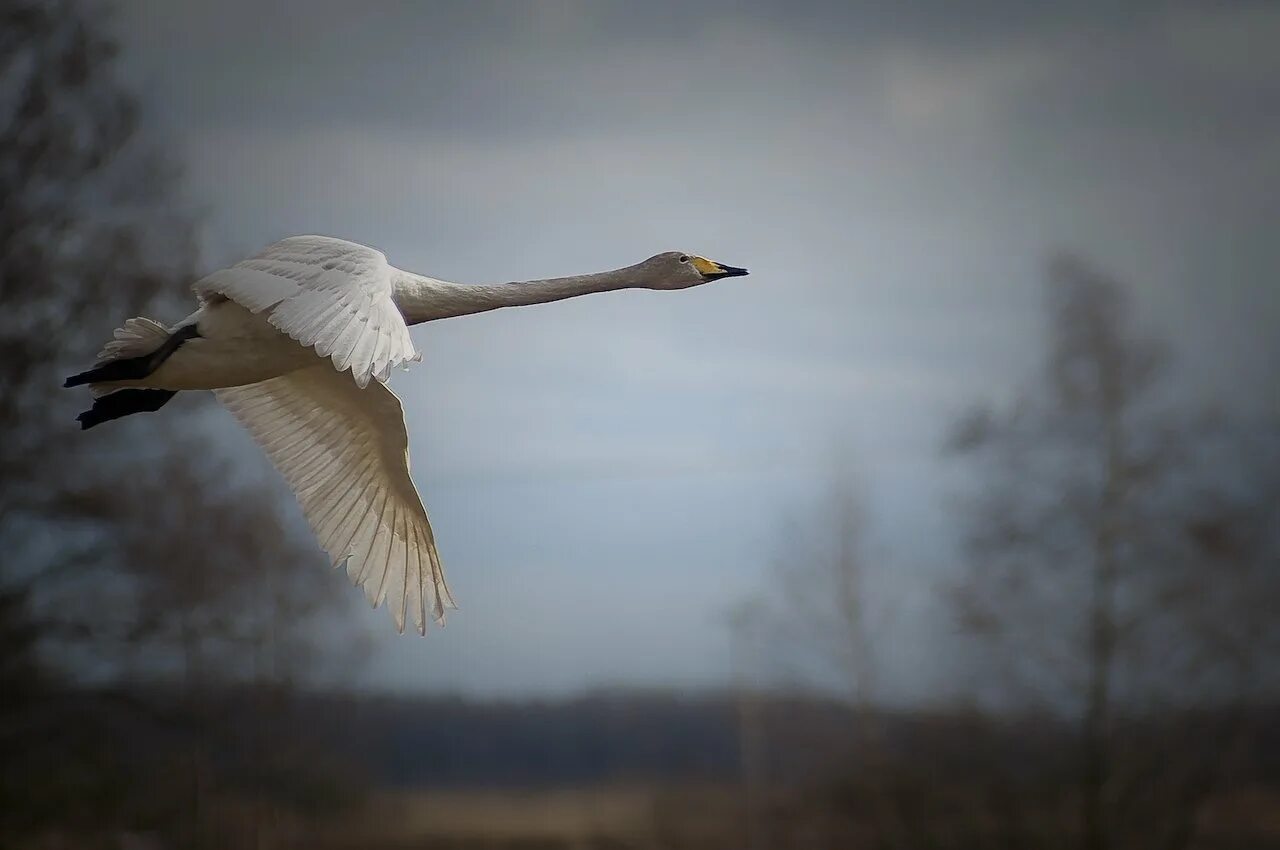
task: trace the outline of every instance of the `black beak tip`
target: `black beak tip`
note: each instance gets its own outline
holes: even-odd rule
[[[745,276],[749,274],[749,270],[745,268],[722,265],[721,268],[724,271],[717,277],[730,277]]]

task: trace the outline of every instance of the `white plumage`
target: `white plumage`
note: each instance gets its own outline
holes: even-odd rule
[[[392,367],[419,359],[404,318],[393,301],[392,270],[382,252],[342,240],[315,236],[289,238],[276,243],[259,254],[200,280],[193,288],[203,300],[222,295],[255,313],[264,313],[271,325],[321,356],[330,358],[338,371],[350,370],[358,386],[365,387],[371,379],[386,380]]]
[[[67,379],[66,386],[89,385],[98,399],[79,419],[85,429],[131,413],[155,411],[179,390],[209,389],[255,439],[292,489],[315,536],[335,566],[341,564],[375,607],[386,601],[400,632],[411,617],[419,633],[425,633],[428,615],[443,624],[445,609],[456,607],[447,585],[427,513],[410,477],[406,426],[400,400],[384,385],[393,367],[420,359],[407,330],[409,324],[621,288],[680,289],[747,272],[679,252],[665,252],[636,265],[596,274],[494,285],[463,285],[395,269],[376,249],[329,237],[299,236],[277,242],[255,256],[199,280],[193,288],[201,304],[193,314],[170,328],[146,318],[129,319],[105,346],[95,368]]]
[[[383,383],[392,367],[419,360],[404,318],[393,300],[392,270],[382,252],[357,244],[327,237],[293,237],[275,243],[257,255],[202,279],[192,288],[204,302],[221,295],[256,314],[264,314],[272,326],[333,364],[319,364],[258,383],[214,390],[216,397],[254,437],[293,491],[312,530],[334,566],[345,563],[349,575],[375,608],[386,599],[398,631],[403,631],[409,611],[420,634],[425,634],[427,610],[443,625],[445,608],[457,608],[447,587],[427,513],[409,475],[408,439],[401,402]]]
[[[427,514],[409,476],[408,439],[400,401],[386,386],[377,382],[363,389],[324,363],[255,384],[214,391],[217,398],[253,436],[294,492],[312,530],[335,566],[346,561],[348,574],[375,607],[386,599],[398,630],[403,631],[408,610],[420,634],[425,632],[427,610],[442,623],[445,607],[456,607],[447,587]]]

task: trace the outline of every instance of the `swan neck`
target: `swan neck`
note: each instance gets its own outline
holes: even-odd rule
[[[595,293],[641,286],[635,266],[586,275],[493,284],[466,284],[443,281],[402,272],[396,281],[393,297],[409,325],[423,322],[489,311],[505,307],[535,305]]]

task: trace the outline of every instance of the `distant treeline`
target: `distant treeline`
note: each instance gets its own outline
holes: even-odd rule
[[[681,779],[714,781],[734,777],[738,770],[738,738],[735,703],[722,696],[688,697],[646,693],[604,693],[552,701],[479,701],[453,697],[311,694],[292,694],[287,712],[257,718],[257,722],[282,724],[270,737],[286,738],[301,734],[363,773],[371,785],[383,787],[541,786],[595,784],[616,781]],[[250,692],[228,691],[210,698],[223,702],[222,715],[251,718],[255,701]]]
[[[727,782],[744,777],[743,741],[755,741],[759,782],[839,785],[864,771],[889,772],[932,782],[967,781],[994,774],[1015,782],[1061,781],[1077,769],[1076,727],[1049,717],[1002,717],[968,711],[878,712],[870,719],[838,701],[794,696],[753,697],[747,712],[741,700],[723,692],[697,695],[618,691],[555,700],[479,701],[453,697],[280,692],[274,695],[250,687],[208,691],[200,696],[202,722],[191,717],[191,695],[159,688],[75,696],[82,709],[101,702],[96,717],[132,718],[111,730],[109,746],[121,753],[156,754],[196,731],[212,745],[225,734],[246,752],[221,751],[223,759],[254,761],[253,748],[261,746],[302,756],[311,773],[321,764],[371,787],[541,787],[636,782]],[[1127,741],[1166,740],[1175,726],[1182,759],[1221,746],[1223,731],[1248,725],[1250,746],[1233,768],[1233,781],[1280,786],[1280,711],[1272,704],[1171,714],[1153,719],[1117,720],[1116,733]],[[112,704],[132,706],[130,711],[106,711]],[[877,744],[867,749],[868,728]]]

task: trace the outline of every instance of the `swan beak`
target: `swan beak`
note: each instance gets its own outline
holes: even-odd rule
[[[745,276],[749,274],[746,268],[716,264],[719,265],[719,272],[714,275],[715,278]]]
[[[728,277],[744,276],[748,274],[748,270],[744,268],[725,265],[700,257],[694,257],[693,262],[696,270],[706,278],[711,280]]]

